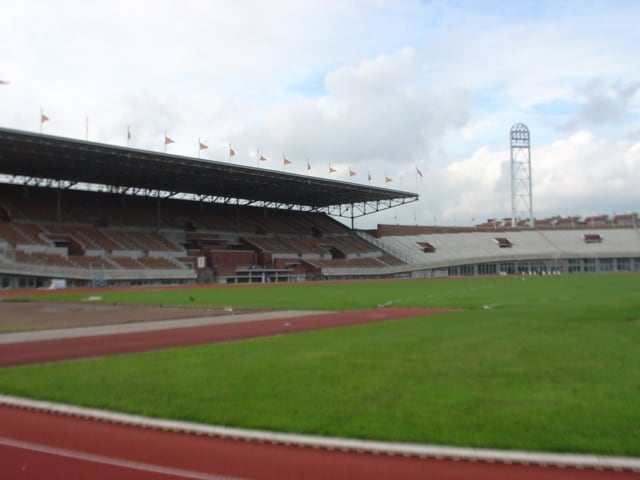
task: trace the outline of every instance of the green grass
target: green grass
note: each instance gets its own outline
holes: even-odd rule
[[[0,371],[0,391],[4,393],[169,418],[241,427],[360,438],[479,447],[640,456],[640,275],[578,275],[550,277],[512,277],[419,281],[294,285],[161,291],[103,292],[104,301],[123,303],[188,303],[191,294],[197,304],[249,307],[335,310],[371,307],[391,301],[393,306],[454,307],[463,309],[455,313],[245,341],[61,363],[13,368]],[[69,300],[67,294],[55,298]]]

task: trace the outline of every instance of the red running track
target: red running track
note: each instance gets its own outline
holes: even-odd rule
[[[339,479],[358,480],[402,479],[535,480],[560,480],[639,479],[635,473],[483,463],[474,463],[334,451],[249,442],[143,429],[0,406],[0,471],[3,480],[22,479],[40,480],[56,478],[105,480],[110,479],[158,479],[183,478],[216,479],[225,478],[267,480],[295,479],[300,480]]]
[[[379,308],[373,309],[311,315],[292,318],[229,323],[167,330],[152,330],[129,333],[35,341],[7,344],[0,344],[0,367],[128,353],[164,349],[182,346],[229,341],[360,324],[385,321],[447,312],[452,310],[440,309],[408,308]]]

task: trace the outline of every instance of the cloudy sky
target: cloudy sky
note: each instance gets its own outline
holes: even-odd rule
[[[82,0],[26,0],[4,3],[0,23],[0,126],[39,132],[41,107],[50,120],[43,125],[44,133],[85,139],[88,119],[89,140],[126,146],[129,125],[132,147],[163,151],[165,131],[174,141],[168,152],[284,171],[283,154],[292,161],[285,171],[307,175],[307,158],[314,176],[418,192],[421,201],[360,219],[355,226],[368,227],[380,223],[468,225],[511,214],[509,131],[514,124],[525,123],[531,132],[534,217],[625,213],[640,210],[640,28],[640,4],[637,0],[469,1],[358,0]],[[231,144],[238,154],[230,160],[227,145]],[[210,147],[199,153],[198,139]],[[269,160],[257,162],[258,151]],[[329,176],[329,163],[337,171]],[[349,178],[349,167],[358,175]],[[385,185],[385,175],[394,181]]]

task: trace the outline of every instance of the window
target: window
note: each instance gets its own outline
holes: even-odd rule
[[[500,248],[511,248],[513,245],[511,241],[508,238],[504,237],[496,237],[495,240]]]
[[[422,249],[423,253],[433,253],[437,250],[434,246],[427,242],[417,242],[417,245]]]
[[[600,234],[594,233],[596,234],[583,234],[583,239],[585,243],[589,244],[598,243],[602,243],[603,239],[603,238]]]
[[[618,258],[617,261],[617,267],[618,271],[631,271],[631,258]]]
[[[497,273],[497,264],[493,263],[489,263],[487,264],[479,264],[478,267],[478,274],[481,275],[496,275]]]
[[[612,258],[601,258],[599,261],[600,267],[600,271],[603,272],[610,272],[614,271],[614,259]]]

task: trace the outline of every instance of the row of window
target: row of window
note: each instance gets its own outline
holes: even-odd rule
[[[557,259],[526,261],[501,262],[461,265],[448,267],[448,276],[496,275],[535,274],[577,273],[600,272],[640,272],[640,256],[630,258],[589,258],[567,259]]]

